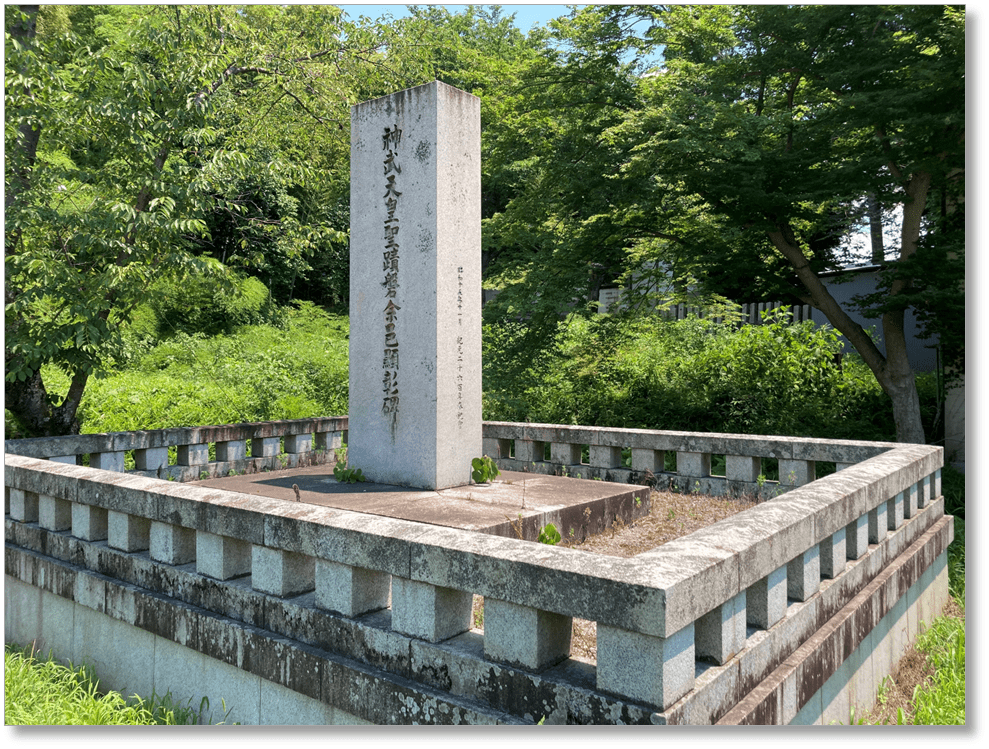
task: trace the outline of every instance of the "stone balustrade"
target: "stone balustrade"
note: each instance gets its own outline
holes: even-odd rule
[[[896,447],[894,443],[723,434],[521,423],[484,422],[483,451],[498,462],[500,468],[628,483],[647,483],[657,488],[713,495],[745,495],[770,498],[817,479],[817,463],[826,463],[833,473]],[[712,475],[712,456],[721,456],[725,470],[723,475]],[[769,461],[775,461],[779,479],[767,480],[763,474]]]
[[[940,486],[942,450],[937,447],[500,423],[484,425],[485,451],[506,468],[615,474],[630,480],[645,472],[662,475],[660,452],[676,452],[677,478],[729,491],[753,490],[761,458],[775,458],[799,478],[787,493],[634,558],[624,559],[453,529],[164,481],[143,474],[189,476],[164,462],[169,446],[188,462],[175,465],[222,475],[227,466],[276,458],[273,442],[283,436],[288,455],[305,455],[311,443],[333,448],[343,437],[345,418],[115,435],[100,435],[10,443],[5,458],[8,570],[23,562],[9,557],[10,544],[76,564],[91,573],[299,639],[428,683],[436,673],[395,654],[425,648],[431,659],[458,660],[460,669],[491,669],[531,679],[556,666],[558,683],[571,690],[587,683],[598,701],[658,714],[671,711],[694,691],[698,664],[729,665],[758,631],[780,631],[793,606],[808,602],[844,575],[866,582],[876,573],[850,572],[879,543],[887,561],[943,516]],[[573,618],[596,622],[597,658],[590,671],[569,667]],[[291,623],[302,617],[338,632],[345,620],[351,635],[338,642]],[[802,640],[777,636],[769,666],[782,662]],[[470,632],[473,595],[484,596],[484,633]],[[711,454],[726,454],[729,476],[709,477]],[[835,461],[843,469],[813,481],[815,460]],[[832,610],[856,591],[838,586],[830,593]],[[271,597],[294,605],[293,614],[271,615]],[[217,446],[215,463],[190,462],[211,443]],[[120,474],[123,452],[134,450],[136,471]],[[620,467],[622,448],[631,449],[631,468]],[[479,700],[468,680],[458,687]],[[79,465],[79,454],[89,454],[90,468]],[[909,523],[931,508],[923,525]],[[587,445],[591,463],[578,462]],[[73,596],[87,598],[77,582]],[[818,603],[815,618],[828,617]],[[712,707],[707,722],[720,716]]]
[[[5,452],[112,471],[133,473],[144,476],[184,482],[229,475],[231,472],[250,473],[336,462],[346,441],[348,417],[328,417],[268,422],[253,422],[230,425],[175,428],[156,430],[79,435],[51,438],[37,438],[5,441]]]

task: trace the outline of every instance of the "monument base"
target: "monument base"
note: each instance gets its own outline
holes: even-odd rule
[[[191,483],[247,494],[301,502],[352,511],[535,541],[541,528],[550,523],[554,524],[563,538],[579,542],[588,536],[609,529],[618,520],[626,524],[649,513],[650,491],[649,487],[538,474],[505,471],[490,484],[476,484],[440,490],[419,490],[371,482],[348,484],[339,483],[326,465],[271,472],[215,478]],[[293,485],[299,488],[298,501]]]

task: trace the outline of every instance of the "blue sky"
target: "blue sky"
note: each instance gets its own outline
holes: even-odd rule
[[[567,4],[502,4],[502,13],[506,16],[516,13],[515,25],[524,32],[529,31],[534,24],[545,25],[551,19],[568,13]],[[389,11],[394,18],[407,17],[406,4],[355,4],[339,4],[350,16],[355,18],[360,15],[377,18]],[[436,5],[442,5],[454,13],[462,11],[467,5],[442,4]],[[422,5],[432,5],[435,3],[418,3]],[[476,3],[480,5],[487,5],[490,3]]]

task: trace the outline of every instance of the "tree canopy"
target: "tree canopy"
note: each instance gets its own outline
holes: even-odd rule
[[[351,23],[333,6],[102,6],[6,8],[5,247],[6,406],[30,434],[58,434],[78,429],[74,415],[87,380],[119,342],[120,329],[158,276],[211,275],[222,277],[236,260],[254,268],[280,263],[298,268],[319,247],[345,244],[344,223],[333,220],[332,209],[346,194],[346,171],[339,168],[348,151],[349,105],[404,86],[422,74],[408,32],[369,21]],[[59,403],[45,388],[40,369],[47,362],[62,368],[72,380],[69,395]]]
[[[348,269],[349,107],[355,103],[437,78],[477,95],[482,101],[482,205],[485,285],[501,293],[485,309],[486,331],[503,377],[518,376],[543,354],[564,320],[593,314],[601,286],[623,284],[629,316],[677,301],[778,300],[811,304],[852,343],[892,402],[900,440],[923,441],[913,372],[906,355],[903,314],[912,308],[928,334],[937,334],[948,370],[964,372],[965,13],[962,6],[589,6],[569,8],[545,27],[522,32],[500,6],[471,6],[457,15],[440,6],[409,6],[408,18],[349,19],[336,6],[6,6],[5,403],[28,434],[58,434],[77,430],[76,409],[89,377],[120,351],[120,332],[156,283],[171,279],[192,297],[215,283],[235,295],[245,274],[260,280],[276,303],[302,297],[333,305],[346,302]],[[880,286],[856,304],[881,321],[883,351],[830,295],[820,276],[849,263],[846,248],[866,215],[895,224],[899,237],[875,258],[882,261]],[[64,399],[47,391],[42,366],[57,365],[73,383]]]
[[[487,226],[495,241],[514,248],[509,268],[521,277],[503,305],[540,290],[539,309],[561,315],[573,298],[543,292],[551,278],[563,272],[570,295],[594,291],[594,273],[642,272],[648,260],[676,285],[742,300],[789,299],[816,307],[853,344],[892,401],[900,440],[924,442],[914,378],[906,353],[903,311],[913,305],[930,330],[943,335],[949,361],[961,362],[964,178],[964,12],[953,6],[610,6],[584,9],[556,25],[553,36],[568,43],[567,54],[547,53],[529,81],[555,78],[548,95],[532,95],[530,109],[547,121],[537,128],[544,140],[524,194]],[[848,262],[842,250],[862,201],[869,198],[885,211],[902,210],[897,256],[884,267],[879,291],[860,302],[881,319],[885,354],[827,290],[820,275]],[[663,45],[663,67],[641,72],[621,52],[641,52]],[[633,32],[633,16],[645,22],[645,31]]]

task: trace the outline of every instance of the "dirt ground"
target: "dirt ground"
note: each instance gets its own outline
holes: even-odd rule
[[[650,514],[627,525],[618,520],[610,530],[589,537],[580,543],[573,543],[565,538],[558,545],[610,556],[631,557],[685,535],[755,505],[755,501],[740,499],[728,500],[705,495],[683,494],[653,491],[651,495]],[[574,618],[571,657],[592,663],[596,662],[596,624],[590,621]],[[476,629],[483,629],[483,606],[481,597],[475,595],[473,619]]]
[[[611,556],[632,557],[756,505],[755,500],[717,498],[704,495],[681,494],[666,492],[652,492],[650,514],[627,525],[618,521],[609,531],[589,537],[583,543],[571,543],[565,537],[559,545]],[[902,707],[910,722],[912,696],[916,686],[930,682],[934,673],[924,654],[912,649],[901,661],[895,673],[888,679],[875,708],[861,718],[871,724],[886,722],[896,724],[897,709]],[[574,618],[571,657],[592,663],[596,662],[596,626],[594,622]],[[483,630],[483,598],[474,596],[474,621],[476,629]],[[965,611],[951,599],[942,615],[964,618]]]

